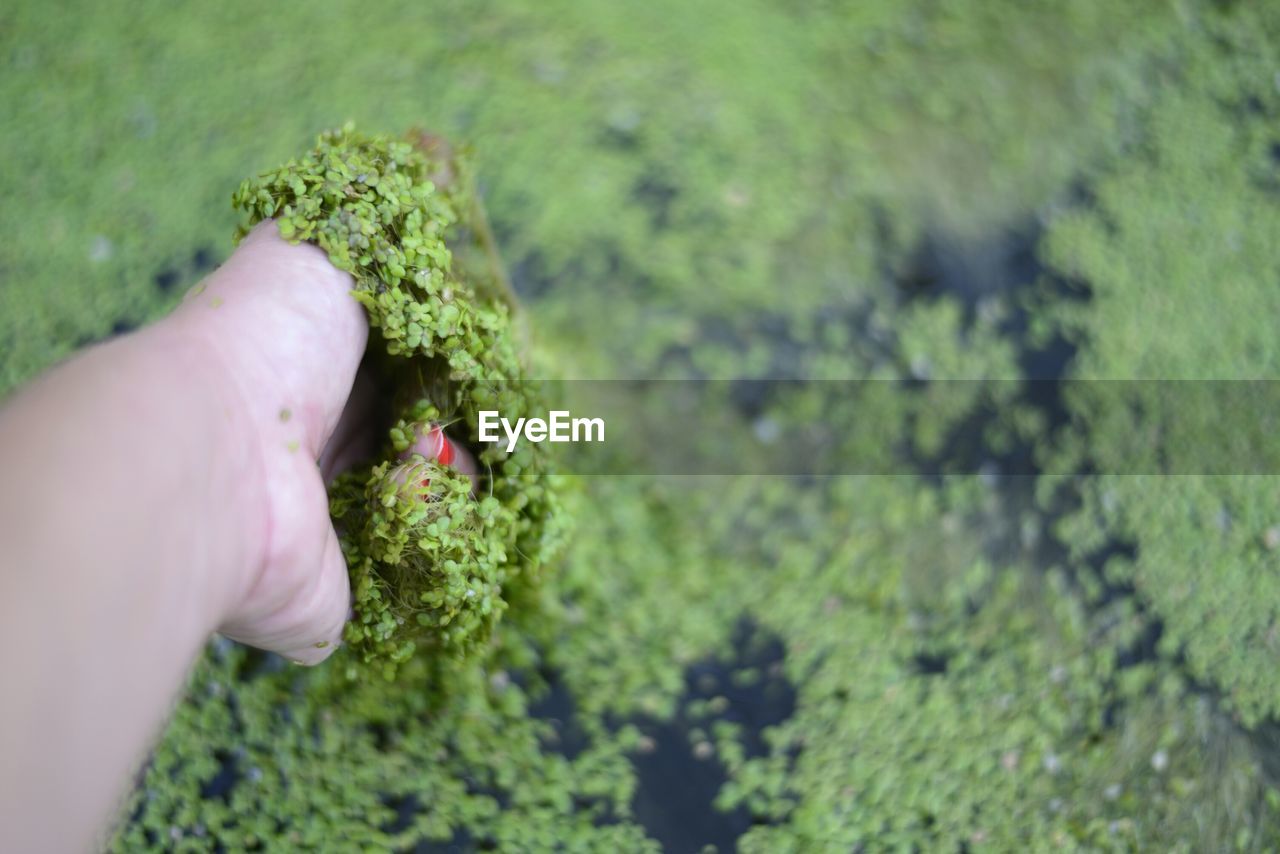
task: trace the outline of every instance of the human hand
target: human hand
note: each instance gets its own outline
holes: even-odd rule
[[[352,278],[330,264],[322,250],[307,244],[291,245],[280,237],[273,221],[256,226],[225,264],[192,290],[176,312],[160,324],[200,345],[214,364],[214,392],[229,409],[236,442],[246,443],[258,460],[258,486],[238,512],[254,558],[238,577],[228,579],[230,608],[220,615],[219,632],[238,641],[280,653],[298,663],[313,664],[325,659],[337,646],[351,606],[347,570],[328,511],[325,481],[372,450],[375,439],[369,420],[375,394],[372,384],[357,379],[369,331],[364,311],[351,295]],[[413,450],[474,475],[474,462],[436,430],[425,431]]]

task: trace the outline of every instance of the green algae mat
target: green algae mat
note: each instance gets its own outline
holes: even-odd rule
[[[18,3],[0,9],[0,191],[0,391],[85,345],[158,316],[228,254],[244,215],[230,204],[243,182],[311,150],[319,133],[351,121],[369,133],[426,128],[464,144],[531,336],[527,370],[542,378],[796,379],[785,396],[748,400],[742,415],[785,437],[824,424],[850,456],[888,444],[902,459],[898,476],[566,476],[555,493],[556,515],[574,522],[531,586],[502,591],[511,607],[480,623],[464,657],[431,640],[409,649],[369,635],[312,670],[215,639],[138,783],[112,845],[117,850],[701,851],[1274,850],[1280,833],[1280,479],[1231,470],[1161,473],[1170,455],[1193,453],[1152,420],[1162,381],[1280,380],[1280,10],[1249,2],[668,2],[443,2],[364,4]],[[911,394],[872,417],[829,384],[901,381]],[[1134,406],[1105,406],[1096,390],[1111,381],[1133,382]],[[357,667],[369,651],[395,658],[394,677]],[[507,519],[512,539],[541,512]],[[1041,380],[1074,381],[1046,396]]]

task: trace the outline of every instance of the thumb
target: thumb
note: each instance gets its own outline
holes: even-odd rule
[[[318,572],[312,569],[311,575],[314,580],[314,590],[295,604],[298,609],[296,620],[288,633],[280,640],[277,649],[283,656],[298,664],[315,665],[327,659],[340,645],[344,626],[348,618],[351,606],[348,570],[334,529],[329,526]]]

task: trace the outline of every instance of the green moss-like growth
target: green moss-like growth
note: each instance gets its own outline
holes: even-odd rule
[[[1189,49],[1178,89],[1168,92],[1145,117],[1147,140],[1139,154],[1097,184],[1095,205],[1069,212],[1053,224],[1046,243],[1048,258],[1059,270],[1089,285],[1093,300],[1063,313],[1066,326],[1083,345],[1076,372],[1081,379],[1190,380],[1171,392],[1168,384],[1124,383],[1127,407],[1118,407],[1108,383],[1080,383],[1072,390],[1071,407],[1086,432],[1077,438],[1102,476],[1085,482],[1083,509],[1062,529],[1082,559],[1111,538],[1133,547],[1106,562],[1105,582],[1132,587],[1160,625],[1162,651],[1184,659],[1192,676],[1215,689],[1235,718],[1251,726],[1280,716],[1280,608],[1280,554],[1276,550],[1280,510],[1274,477],[1246,476],[1248,458],[1234,446],[1246,442],[1267,448],[1272,435],[1249,435],[1262,422],[1233,416],[1231,380],[1280,378],[1276,317],[1280,315],[1280,198],[1276,191],[1276,142],[1280,137],[1280,92],[1273,78],[1280,61],[1280,14],[1241,3],[1241,9],[1205,20],[1209,38]],[[1178,471],[1211,472],[1218,476],[1138,476],[1114,473]],[[1166,411],[1178,413],[1172,426],[1160,423]]]
[[[417,140],[362,136],[350,125],[321,136],[314,151],[241,185],[232,201],[249,216],[240,234],[262,219],[274,218],[286,240],[314,242],[355,279],[354,297],[363,305],[385,353],[370,356],[395,382],[398,420],[389,433],[384,462],[340,477],[331,488],[332,510],[350,570],[355,614],[345,632],[346,642],[364,662],[380,662],[389,676],[421,646],[457,654],[484,639],[506,606],[505,589],[533,575],[558,544],[556,485],[538,445],[526,442],[509,453],[495,445],[479,450],[476,411],[489,408],[519,418],[536,405],[536,385],[526,382],[511,313],[515,306],[499,271],[456,262],[452,245],[464,227],[481,240],[491,240],[464,163],[435,138],[419,135]],[[410,450],[426,425],[448,422],[488,468],[474,500],[470,479]]]

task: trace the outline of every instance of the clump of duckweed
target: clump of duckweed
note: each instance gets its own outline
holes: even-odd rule
[[[388,676],[420,649],[460,655],[485,639],[507,606],[508,589],[529,582],[563,539],[564,521],[556,494],[560,484],[537,445],[479,450],[476,413],[483,408],[521,416],[538,407],[536,385],[523,381],[522,351],[513,315],[516,306],[501,270],[465,161],[437,139],[420,133],[402,138],[362,135],[351,125],[321,135],[314,150],[241,185],[232,202],[249,215],[239,234],[272,217],[286,240],[313,242],[355,280],[354,296],[365,308],[375,334],[368,357],[393,383],[397,421],[387,435],[382,462],[343,475],[330,487],[331,506],[351,575],[355,616],[346,627],[345,640],[362,662],[379,665]],[[486,472],[473,494],[471,479],[409,450],[423,424],[450,422],[456,439],[474,447]]]
[[[1186,57],[1185,85],[1165,94],[1149,112],[1149,141],[1137,156],[1098,180],[1095,204],[1065,212],[1046,234],[1045,256],[1061,274],[1087,285],[1093,297],[1085,306],[1060,308],[1058,317],[1068,332],[1083,343],[1067,401],[1078,423],[1090,425],[1084,447],[1101,475],[1086,480],[1081,509],[1064,523],[1064,533],[1081,565],[1097,554],[1107,555],[1103,574],[1109,584],[1128,585],[1161,622],[1160,649],[1183,662],[1193,678],[1217,691],[1225,709],[1247,727],[1262,725],[1280,716],[1280,673],[1273,664],[1280,645],[1280,562],[1271,530],[1280,518],[1275,477],[1251,474],[1269,471],[1262,457],[1268,440],[1249,436],[1257,419],[1230,409],[1237,381],[1280,379],[1280,351],[1274,325],[1280,302],[1275,273],[1280,263],[1280,200],[1275,189],[1280,90],[1272,79],[1280,61],[1280,13],[1245,4],[1231,14],[1206,20],[1208,34]],[[1177,382],[1176,419],[1162,421],[1162,383],[1128,382],[1124,409],[1107,404],[1107,384],[1088,381],[1153,377]],[[1104,552],[1108,537],[1132,546],[1129,551]],[[1180,471],[1201,474],[1136,476],[1125,472]],[[1213,434],[1187,428],[1198,420],[1215,425]]]

